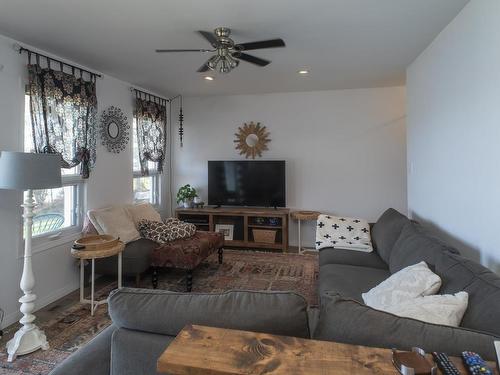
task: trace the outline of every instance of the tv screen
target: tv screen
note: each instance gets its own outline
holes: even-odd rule
[[[272,207],[286,207],[285,168],[285,161],[208,161],[208,205]]]

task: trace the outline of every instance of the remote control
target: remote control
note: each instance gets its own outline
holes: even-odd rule
[[[444,375],[458,375],[462,374],[460,372],[450,360],[448,356],[444,353],[433,352],[432,355],[437,365],[443,374]]]
[[[464,351],[462,354],[462,358],[464,363],[468,370],[471,375],[493,375],[492,371],[487,365],[485,361],[476,353],[468,351]]]

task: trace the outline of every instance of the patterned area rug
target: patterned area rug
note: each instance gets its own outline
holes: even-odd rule
[[[310,305],[318,305],[317,290],[318,262],[317,254],[307,255],[224,250],[224,264],[219,265],[216,254],[212,255],[193,272],[193,292],[219,292],[233,289],[250,290],[285,290],[294,291],[304,296]],[[52,305],[49,309],[57,310],[52,318],[38,324],[44,330],[50,345],[50,349],[19,357],[12,363],[8,363],[5,344],[13,335],[18,328],[17,324],[6,328],[4,337],[0,342],[0,375],[39,375],[48,374],[57,364],[86,343],[111,323],[105,305],[100,306],[91,318],[88,305],[81,305],[76,301],[62,310]],[[178,291],[185,291],[185,272],[173,269],[162,271],[159,280],[159,289]],[[111,283],[97,292],[97,298],[105,297],[112,289],[116,288],[116,283]],[[146,275],[140,285],[144,288],[152,288],[151,277]]]

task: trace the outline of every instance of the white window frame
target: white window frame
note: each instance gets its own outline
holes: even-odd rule
[[[132,139],[133,144],[132,150],[133,153],[132,158],[133,180],[137,178],[152,178],[152,201],[150,202],[155,208],[159,208],[162,204],[161,199],[162,193],[161,195],[162,182],[161,176],[156,169],[152,170],[150,169],[148,176],[143,176],[140,170],[134,170],[134,157],[139,157],[139,155],[135,155],[135,151],[137,139],[137,124],[135,116],[133,117]],[[132,190],[132,199],[135,203],[133,188]]]
[[[152,201],[150,202],[153,206],[158,207],[161,205],[161,175],[156,172],[152,172],[147,176],[143,176],[142,177],[141,172],[134,171],[133,174],[133,179],[140,178],[151,178],[152,180]],[[134,202],[135,204],[135,199]]]
[[[73,198],[74,205],[71,209],[72,221],[74,221],[74,225],[33,236],[32,239],[32,249],[33,253],[37,253],[43,251],[72,242],[80,237],[83,225],[83,221],[85,210],[85,203],[86,189],[85,180],[82,179],[80,175],[61,175],[62,185],[61,187],[74,186],[74,192],[77,196]],[[20,235],[24,246],[24,229],[22,224]],[[24,255],[24,249],[20,248],[18,256],[21,259]],[[26,120],[23,115],[23,135],[26,128]]]
[[[83,207],[85,186],[82,180],[78,181],[74,176],[67,176],[71,178],[63,178],[62,187],[70,186],[74,186],[74,193],[77,195],[74,199],[74,205],[71,209],[72,220],[74,220],[74,225],[37,235],[33,236],[32,241],[32,247],[34,253],[46,250],[65,244],[72,242],[80,237],[83,224],[83,216],[84,212]]]

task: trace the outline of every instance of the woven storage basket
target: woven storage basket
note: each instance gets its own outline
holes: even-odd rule
[[[263,243],[274,244],[275,242],[277,230],[258,229],[252,229],[254,241],[257,242]]]

